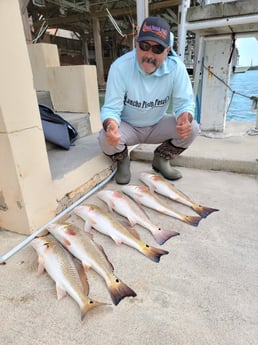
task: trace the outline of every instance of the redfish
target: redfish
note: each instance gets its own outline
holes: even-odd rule
[[[45,269],[49,275],[56,283],[57,298],[60,299],[64,297],[67,293],[77,302],[80,307],[81,313],[81,319],[83,320],[87,312],[93,308],[103,304],[88,297],[88,291],[84,291],[79,274],[70,253],[65,249],[62,246],[57,240],[44,237],[39,237],[32,240],[31,244],[38,254],[38,273],[41,274]]]
[[[192,216],[184,215],[178,212],[167,206],[165,202],[164,202],[150,191],[148,187],[144,186],[131,185],[127,185],[122,187],[122,191],[126,194],[133,198],[138,203],[162,213],[177,219],[183,222],[194,226],[198,226],[199,222],[200,222],[201,218],[200,216]]]
[[[77,258],[82,262],[83,268],[87,271],[90,267],[97,272],[104,279],[113,302],[116,306],[123,298],[131,296],[135,298],[136,293],[124,283],[113,273],[114,269],[112,265],[109,261],[102,247],[93,240],[91,234],[85,232],[81,229],[74,225],[68,224],[51,224],[47,228],[55,238]]]
[[[125,217],[129,220],[131,226],[138,224],[147,229],[151,232],[153,236],[157,243],[161,245],[165,243],[169,239],[174,236],[179,235],[179,233],[175,231],[171,230],[165,230],[153,224],[145,212],[131,199],[124,194],[118,191],[107,190],[103,190],[97,193],[97,197],[98,197],[107,204],[110,211],[115,211],[119,214]]]
[[[150,259],[155,262],[159,262],[161,256],[169,253],[169,252],[158,248],[152,247],[148,244],[144,243],[138,238],[136,232],[132,233],[110,214],[102,209],[98,206],[93,204],[84,204],[74,208],[73,212],[80,217],[85,220],[85,231],[90,231],[91,227],[92,227],[98,231],[109,236],[114,240],[117,245],[124,243],[133,248],[134,248]]]
[[[210,214],[214,212],[219,211],[219,209],[211,208],[203,206],[193,201],[186,195],[176,188],[173,184],[168,182],[162,177],[158,175],[144,172],[140,174],[140,179],[149,187],[150,191],[154,191],[161,195],[165,196],[174,201],[178,202],[187,206],[191,208],[203,218],[205,218]]]

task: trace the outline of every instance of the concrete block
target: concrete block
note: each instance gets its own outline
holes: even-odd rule
[[[96,132],[101,128],[100,115],[99,100],[97,80],[96,67],[92,65],[80,65],[78,66],[70,66],[52,67],[48,68],[49,82],[52,101],[55,110],[59,112],[66,111],[66,112],[83,113],[90,113],[90,119],[92,132]]]
[[[58,116],[59,115],[74,126],[78,133],[78,139],[91,134],[92,133],[91,129],[90,120],[90,114],[88,113],[77,113],[61,112],[57,112]]]
[[[34,127],[41,128],[41,121],[35,92],[29,93],[28,91],[27,95],[21,95],[22,91],[17,93],[11,93],[13,92],[6,93],[5,101],[1,102],[0,115],[0,132],[5,133],[9,133],[26,129]],[[15,94],[15,99],[14,101],[13,95]]]
[[[41,104],[46,106],[52,109],[53,109],[53,106],[50,93],[49,91],[36,91],[37,98],[38,104]]]
[[[36,128],[30,128],[18,132],[14,132],[10,134],[0,134],[0,152],[1,162],[0,177],[1,184],[0,191],[0,227],[16,232],[24,234],[29,234],[47,222],[55,215],[56,209],[56,203],[55,196],[53,192],[52,180],[49,167],[42,129]]]
[[[1,107],[0,122],[0,133],[11,132],[35,126],[40,126],[40,120],[37,105],[36,95],[33,86],[33,78],[22,24],[19,6],[13,1],[0,1],[0,28],[3,30],[10,25],[10,18],[15,21],[11,31],[1,39],[0,70],[1,79],[0,88],[0,103]]]
[[[243,0],[239,0],[241,1],[237,1],[226,3],[225,2],[224,7],[223,12],[225,17],[230,17],[242,15],[250,15],[257,14],[258,12],[257,0],[248,0],[250,1]]]
[[[48,73],[47,71],[48,67],[60,66],[60,62],[59,57],[57,46],[53,44],[43,43],[39,43],[35,44],[28,44],[28,51],[30,59],[31,67],[33,72],[34,88],[41,91],[49,91]]]
[[[215,3],[217,4],[212,4],[204,6],[196,6],[188,8],[186,18],[188,22],[192,22],[204,20],[219,18],[223,18],[223,3]]]

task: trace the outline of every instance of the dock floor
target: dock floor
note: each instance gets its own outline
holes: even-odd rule
[[[82,323],[79,308],[73,299],[68,296],[61,300],[57,301],[54,283],[47,274],[37,276],[36,255],[30,244],[9,259],[5,265],[0,265],[0,296],[1,322],[0,343],[4,345],[18,345],[21,341],[28,345],[103,345],[160,345],[257,345],[258,329],[257,317],[258,313],[258,265],[258,238],[257,225],[258,175],[257,171],[258,145],[258,136],[246,136],[245,126],[241,124],[234,132],[229,133],[223,138],[212,139],[202,136],[182,156],[182,160],[177,162],[184,178],[174,182],[175,186],[195,201],[206,206],[220,209],[201,221],[198,227],[193,227],[173,218],[145,208],[146,212],[154,223],[164,228],[178,231],[181,235],[172,238],[160,247],[156,242],[149,231],[139,226],[135,227],[143,241],[149,244],[169,251],[168,255],[162,256],[159,263],[154,263],[136,250],[125,245],[117,246],[109,237],[92,230],[95,240],[102,245],[117,275],[138,294],[135,298],[124,298],[119,305],[114,306],[102,278],[89,269],[88,276],[91,297],[108,304],[90,311]],[[132,184],[142,184],[138,177],[142,171],[153,172],[149,160],[138,160],[137,155],[144,151],[144,147],[138,147],[132,155]],[[2,255],[23,240],[25,236],[5,231],[0,231],[0,249]],[[253,170],[249,173],[245,172],[233,172],[223,169],[223,163],[227,158]],[[187,207],[161,197],[169,205],[182,213],[194,215],[194,211]],[[84,202],[95,203],[107,210],[105,204],[94,195]],[[119,186],[112,180],[102,188],[121,190]],[[217,166],[204,165],[215,161],[222,166],[220,170]],[[79,221],[73,215],[70,221]],[[122,220],[120,216],[113,214],[116,218]]]

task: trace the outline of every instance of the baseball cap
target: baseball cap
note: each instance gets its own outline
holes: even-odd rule
[[[145,18],[141,26],[138,36],[137,40],[138,42],[143,41],[152,41],[156,42],[160,44],[165,48],[169,46],[170,44],[170,27],[166,20],[160,17],[153,17],[155,16],[151,17]]]

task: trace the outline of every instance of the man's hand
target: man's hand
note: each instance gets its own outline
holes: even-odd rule
[[[193,119],[191,114],[187,112],[183,112],[178,118],[177,121],[176,129],[179,136],[183,139],[188,138],[191,134],[191,129],[192,131],[191,125],[192,119]]]
[[[121,136],[119,133],[118,127],[118,123],[114,120],[110,119],[108,121],[105,131],[106,129],[106,138],[109,145],[113,146],[117,146],[119,143],[120,138]]]

